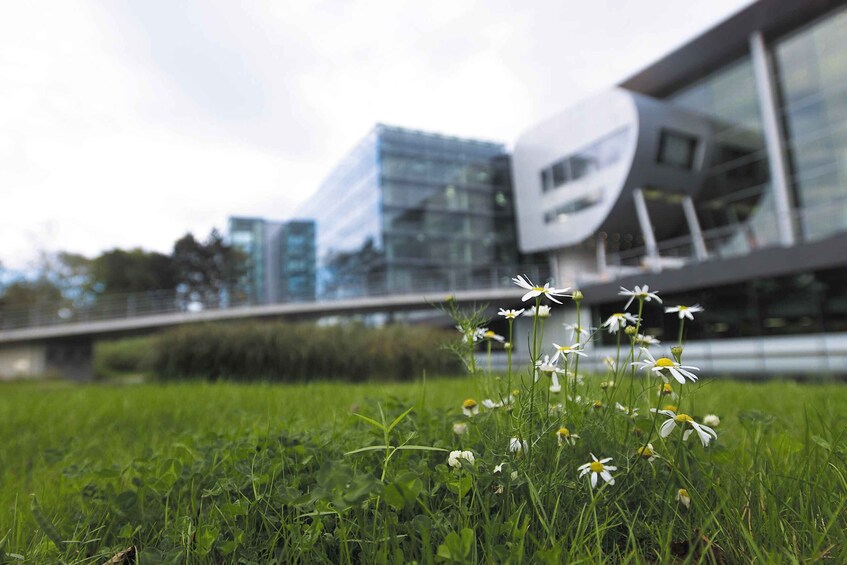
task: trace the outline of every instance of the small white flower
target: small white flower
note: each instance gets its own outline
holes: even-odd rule
[[[705,310],[698,304],[691,306],[677,305],[673,307],[665,307],[665,313],[678,313],[679,319],[687,318],[693,321],[694,319],[693,313],[698,313]]]
[[[716,415],[712,414],[707,414],[709,415],[704,416],[703,421],[704,424],[711,427],[715,427],[719,426],[721,422],[720,418]]]
[[[669,436],[678,424],[692,429],[686,429],[683,433],[683,441],[687,441],[692,431],[696,432],[703,446],[707,448],[711,440],[717,438],[716,432],[710,427],[705,425],[699,424],[688,415],[683,413],[678,414],[669,410],[659,410],[658,412],[669,417],[660,427],[660,435],[664,438]]]
[[[592,452],[591,456],[593,461],[581,465],[578,469],[580,472],[579,477],[581,478],[590,472],[590,483],[592,488],[596,487],[598,474],[608,485],[615,485],[615,480],[609,471],[616,471],[618,467],[605,465],[613,459],[611,457],[598,460]]]
[[[554,297],[558,296],[561,297],[568,295],[564,294],[570,289],[566,288],[559,289],[550,287],[550,283],[545,283],[542,288],[534,284],[527,278],[521,275],[519,275],[512,279],[515,284],[524,289],[529,291],[522,296],[522,301],[526,301],[533,298],[543,295],[552,301],[562,305],[562,303]]]
[[[480,328],[481,335],[480,340],[494,340],[503,343],[505,340],[505,338],[493,331],[486,328]]]
[[[479,407],[477,403],[474,399],[467,399],[462,403],[463,411],[464,415],[470,417],[479,414]]]
[[[466,423],[461,422],[453,423],[452,429],[453,433],[458,436],[462,436],[466,433],[468,428]]]
[[[551,376],[552,382],[549,388],[551,393],[557,393],[561,392],[561,386],[556,373],[552,373]]]
[[[545,305],[540,305],[537,309],[533,307],[525,311],[524,311],[523,315],[529,317],[548,318],[551,314],[551,310],[549,306]]]
[[[553,345],[556,350],[553,359],[554,362],[558,360],[560,356],[563,357],[567,360],[570,356],[575,355],[585,357],[586,355],[581,349],[579,344],[575,344],[567,346],[565,345],[559,345],[553,342]]]
[[[564,323],[563,326],[572,332],[572,339],[576,339],[578,335],[579,336],[590,336],[590,331],[594,328],[586,328],[577,324]]]
[[[662,377],[665,382],[669,382],[667,376],[669,374],[682,385],[686,382],[686,378],[692,381],[696,381],[698,377],[690,371],[695,370],[700,370],[696,367],[682,365],[671,359],[666,357],[656,359],[651,355],[647,349],[642,348],[641,351],[648,358],[631,364],[635,366],[639,366],[646,371],[654,373]]]
[[[643,347],[648,347],[652,345],[658,345],[662,342],[656,338],[652,336],[643,334],[638,334],[635,338],[635,343]]]
[[[626,415],[631,418],[637,418],[639,410],[637,407],[633,408],[629,408],[623,405],[616,401],[615,405],[616,409],[620,411]]]
[[[524,309],[517,309],[519,310],[511,309],[505,309],[501,308],[497,314],[506,318],[514,320],[524,312]]]
[[[621,329],[626,327],[627,323],[634,324],[638,323],[636,317],[626,311],[622,313],[613,313],[601,326],[608,328],[609,333],[616,333]]]
[[[454,328],[462,333],[466,341],[470,338],[473,342],[481,341],[483,333],[480,328],[464,328],[458,325]]]
[[[560,427],[556,433],[558,445],[561,447],[565,445],[575,446],[576,440],[579,439],[579,435],[571,433],[568,428],[564,427]]]
[[[470,451],[466,451],[454,450],[456,451],[451,451],[448,457],[448,465],[454,468],[461,468],[463,464],[462,459],[473,466],[475,459],[473,453]]]
[[[505,462],[499,464],[494,467],[493,472],[494,474],[501,473],[503,465],[507,463]]]
[[[690,508],[691,500],[690,496],[687,490],[683,488],[678,490],[676,499],[687,509]]]
[[[551,359],[549,355],[545,355],[543,359],[537,360],[535,366],[536,370],[535,375],[535,381],[538,382],[538,373],[541,372],[549,375],[554,378],[558,373],[564,372],[563,369],[559,368],[555,359]]]
[[[629,307],[633,301],[637,298],[646,302],[649,302],[654,299],[658,301],[661,305],[662,301],[658,296],[656,292],[649,292],[649,286],[647,285],[640,287],[636,285],[632,291],[622,287],[618,294],[624,296],[630,296],[629,300],[625,306],[625,309]]]
[[[509,451],[517,454],[528,450],[529,446],[526,440],[521,440],[516,437],[510,438],[509,447]]]
[[[651,443],[649,443],[645,446],[639,447],[635,454],[646,459],[652,463],[657,456]]]

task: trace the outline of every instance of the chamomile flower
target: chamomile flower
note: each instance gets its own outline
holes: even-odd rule
[[[656,338],[652,336],[644,334],[637,334],[635,337],[635,343],[640,346],[645,348],[654,345],[658,345],[662,342]]]
[[[479,414],[479,407],[477,402],[473,399],[468,398],[462,404],[463,411],[464,415],[470,417]]]
[[[696,381],[698,377],[690,371],[695,370],[700,370],[696,367],[690,366],[685,366],[667,357],[663,357],[656,359],[651,355],[647,349],[642,348],[641,351],[648,358],[638,362],[632,363],[635,366],[641,366],[644,370],[661,376],[664,381],[668,383],[668,374],[681,384],[685,384],[686,380]]]
[[[545,305],[539,305],[538,308],[533,307],[523,312],[523,316],[531,317],[546,318],[551,317],[551,310],[549,306]]]
[[[694,320],[693,313],[698,313],[705,310],[698,304],[692,306],[678,305],[671,307],[665,307],[665,313],[677,313],[680,320],[684,318],[688,318],[690,320]]]
[[[448,466],[459,469],[466,463],[472,465],[475,463],[475,457],[471,451],[466,451],[454,450],[456,451],[451,451],[448,457]]]
[[[606,327],[609,333],[616,333],[621,329],[626,327],[627,323],[636,324],[637,320],[635,316],[627,312],[619,312],[611,315],[602,325],[602,327]]]
[[[532,283],[529,279],[521,275],[512,279],[515,284],[528,291],[522,298],[523,302],[542,295],[554,302],[563,304],[554,297],[560,297],[567,296],[565,293],[570,289],[566,288],[559,289],[550,287],[550,283],[545,283],[543,287],[538,286]]]
[[[675,393],[671,384],[667,382],[661,384],[658,388],[658,396],[662,397],[666,396],[671,399],[675,399],[679,397],[676,392]]]
[[[599,387],[603,390],[607,390],[613,388],[614,388],[615,384],[613,380],[608,380],[610,381],[604,381],[600,382]]]
[[[518,454],[527,451],[529,448],[528,444],[526,440],[522,440],[516,437],[512,437],[509,442],[509,451]]]
[[[615,405],[616,409],[621,412],[627,416],[631,418],[637,418],[639,410],[637,407],[631,408],[627,407],[623,405],[616,401]]]
[[[572,332],[572,339],[577,339],[578,337],[585,336],[587,337],[590,336],[590,330],[593,328],[587,328],[577,324],[564,323],[563,326]]]
[[[608,485],[615,485],[615,480],[609,471],[616,471],[618,467],[606,465],[612,458],[610,457],[598,460],[592,452],[591,456],[593,461],[581,465],[578,469],[580,478],[590,473],[590,483],[592,488],[596,487],[598,474]]]
[[[635,299],[644,300],[645,302],[649,302],[654,299],[658,301],[661,305],[662,301],[658,296],[656,292],[650,292],[648,284],[641,287],[636,285],[632,291],[622,287],[618,294],[622,296],[629,296],[629,300],[625,306],[625,309],[628,308]]]
[[[677,493],[676,499],[687,509],[690,508],[691,500],[690,496],[687,490],[683,488],[680,488]]]
[[[713,414],[709,414],[703,417],[703,422],[704,424],[711,427],[715,427],[719,426],[721,422],[718,416]]]
[[[683,441],[686,441],[692,432],[696,432],[703,446],[707,448],[711,440],[717,438],[717,434],[711,427],[698,423],[689,415],[682,413],[676,413],[669,410],[660,410],[659,413],[663,414],[669,418],[660,426],[660,435],[664,438],[669,436],[678,424],[687,429],[683,433]]]
[[[506,318],[506,319],[510,319],[514,320],[524,312],[524,309],[505,309],[501,308],[497,314]]]
[[[481,328],[482,334],[480,339],[487,340],[493,340],[502,343],[505,341],[505,338],[493,331],[486,328]]]
[[[462,422],[457,422],[452,425],[452,430],[455,435],[460,436],[464,435],[467,431],[468,427],[466,423]]]
[[[657,456],[651,443],[649,443],[645,446],[639,447],[636,452],[636,455],[645,459],[649,462],[653,462]]]
[[[556,350],[553,359],[554,362],[558,360],[560,356],[567,360],[572,356],[576,356],[576,355],[585,357],[586,355],[581,349],[580,344],[575,344],[567,346],[565,345],[559,345],[553,342],[553,345]]]
[[[537,382],[539,372],[547,374],[558,384],[557,374],[564,372],[557,364],[555,359],[551,359],[549,355],[545,355],[543,359],[536,361],[535,368],[536,366],[535,381]]]
[[[576,440],[579,439],[579,435],[571,433],[569,429],[565,427],[561,427],[556,431],[557,440],[559,447],[566,445],[573,446],[576,444]]]

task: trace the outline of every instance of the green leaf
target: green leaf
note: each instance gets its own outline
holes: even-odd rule
[[[392,446],[381,445],[376,446],[370,446],[361,448],[351,451],[344,453],[345,456],[364,452],[389,449]]]
[[[400,446],[395,449],[398,450],[413,450],[430,451],[447,452],[447,449],[435,447],[418,445],[403,445],[405,446]]]
[[[417,474],[407,471],[397,476],[394,481],[385,488],[384,496],[387,502],[397,510],[401,510],[415,502],[418,495],[423,489],[423,484]]]
[[[832,450],[831,444],[824,439],[820,436],[816,435],[812,435],[810,439],[816,444],[824,449],[828,451]]]
[[[392,430],[412,411],[414,407],[410,407],[404,412],[400,415],[388,426],[387,431],[388,433]]]
[[[356,416],[383,431],[387,431],[385,427],[382,423],[380,423],[373,419],[358,413],[353,413],[354,416]]]

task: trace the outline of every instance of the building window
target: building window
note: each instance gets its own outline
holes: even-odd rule
[[[546,211],[544,215],[544,220],[546,224],[555,223],[563,223],[569,220],[570,217],[584,210],[592,207],[602,202],[603,198],[603,190],[601,189],[584,196],[561,205],[554,209]]]
[[[621,159],[628,139],[629,127],[624,127],[610,133],[587,146],[559,160],[541,171],[541,178],[542,192],[547,192],[565,185],[615,164]]]
[[[693,169],[695,153],[697,146],[698,138],[693,136],[671,130],[663,129],[660,136],[657,158],[657,162],[663,164],[688,170]]]

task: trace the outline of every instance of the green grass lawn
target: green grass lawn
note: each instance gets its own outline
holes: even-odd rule
[[[64,383],[16,383],[0,385],[0,539],[4,539],[0,559],[100,563],[127,546],[137,546],[146,562],[263,562],[274,560],[315,562],[490,561],[562,562],[576,559],[654,562],[680,555],[694,561],[793,561],[823,559],[847,563],[845,460],[847,456],[847,386],[838,383],[752,382],[709,382],[685,398],[691,415],[717,414],[721,418],[716,445],[691,451],[703,462],[677,458],[672,466],[657,463],[634,465],[617,456],[618,484],[594,491],[576,476],[576,466],[587,461],[589,440],[603,450],[602,428],[618,421],[589,408],[579,421],[585,445],[569,453],[555,447],[555,438],[534,448],[547,469],[536,469],[507,449],[510,415],[503,410],[468,419],[470,432],[458,439],[451,430],[455,421],[464,421],[460,404],[467,397],[483,399],[480,381],[465,377],[431,379],[424,384],[360,384],[320,383],[296,385],[207,384],[75,385]],[[385,435],[352,414],[355,410],[378,420],[381,406],[389,422],[413,405],[415,410],[387,435],[389,444],[411,443],[447,449],[471,449],[478,461],[471,470],[446,467],[446,452],[400,450],[386,464],[384,448],[346,456],[344,452],[383,443]],[[677,490],[669,484],[678,475],[691,480],[692,510],[684,510],[666,500]],[[630,473],[643,484],[655,484],[656,497],[630,491]],[[517,478],[500,480],[493,465],[506,461]],[[658,450],[682,450],[682,444],[654,442]],[[602,394],[589,386],[584,394]]]

